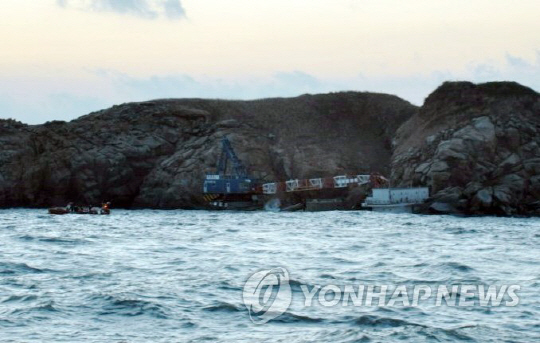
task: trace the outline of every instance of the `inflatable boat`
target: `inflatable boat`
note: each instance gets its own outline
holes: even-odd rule
[[[101,207],[84,207],[74,206],[70,203],[67,207],[53,207],[48,209],[48,213],[56,215],[73,214],[80,214],[101,215],[110,215],[110,203],[106,203]]]

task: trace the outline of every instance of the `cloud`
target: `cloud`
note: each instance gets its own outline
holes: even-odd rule
[[[135,77],[115,71],[107,70],[100,70],[93,73],[105,81],[113,84],[113,88],[125,99],[129,101],[136,101],[160,98],[188,98],[192,97],[203,98],[248,99],[256,99],[266,97],[272,97],[295,96],[306,93],[316,93],[340,90],[341,85],[330,83],[300,71],[284,72],[279,72],[266,77],[242,79],[224,79],[205,77],[195,77],[185,74],[155,75],[145,78]]]
[[[180,19],[185,17],[185,11],[182,6],[179,0],[166,0],[164,3],[164,7],[165,13],[168,18],[173,20],[176,19]]]
[[[74,70],[66,71],[52,78],[40,79],[31,74],[0,79],[0,118],[11,117],[27,123],[36,124],[55,119],[68,120],[90,112],[126,102],[150,100],[160,98],[194,98],[255,99],[269,97],[290,97],[308,93],[312,94],[352,90],[394,94],[417,105],[421,105],[426,97],[445,81],[466,80],[474,82],[501,81],[506,80],[518,82],[540,92],[540,51],[536,57],[527,59],[511,55],[501,56],[502,63],[488,60],[472,63],[461,70],[426,71],[425,73],[398,75],[388,74],[354,74],[341,78],[321,77],[302,71],[284,71],[260,77],[249,77],[221,78],[199,75],[191,75],[180,73],[139,77],[112,70],[84,70],[83,74]],[[75,79],[72,74],[79,74]]]
[[[475,80],[491,80],[496,79],[499,77],[500,73],[499,69],[497,67],[490,63],[482,63],[471,66],[470,68],[472,71],[472,78]]]
[[[40,92],[40,94],[32,94],[25,98],[18,96],[0,96],[0,118],[12,118],[30,124],[38,124],[53,120],[63,120],[68,121],[93,111],[99,110],[110,106],[113,104],[102,98],[98,98],[91,96],[81,96],[70,93],[67,89],[64,93],[52,93]],[[27,101],[28,97],[32,97],[32,101]]]
[[[275,82],[277,82],[281,88],[282,87],[292,88],[296,94],[303,93],[307,93],[316,91],[324,87],[320,80],[313,76],[308,74],[301,71],[294,71],[292,72],[281,72],[274,75]]]
[[[57,0],[57,5],[63,8],[72,8],[85,11],[98,12],[111,12],[126,15],[131,15],[146,19],[155,19],[159,17],[165,17],[172,20],[181,19],[185,17],[185,11],[180,0]]]
[[[507,53],[506,56],[506,60],[509,65],[513,67],[522,68],[528,68],[532,66],[525,60],[519,57],[517,57]]]
[[[469,65],[466,72],[458,73],[460,79],[476,82],[503,81],[514,81],[540,92],[540,51],[536,51],[536,61],[529,60],[509,53],[505,55],[502,63],[496,63],[492,61],[488,61]]]
[[[114,97],[108,101],[113,103],[149,100],[159,98],[194,98],[253,99],[272,97],[292,97],[307,93],[311,94],[344,91],[361,91],[394,94],[417,105],[421,105],[426,97],[445,81],[467,80],[478,83],[491,81],[506,80],[515,81],[539,91],[540,87],[540,51],[536,63],[524,63],[507,60],[500,66],[489,61],[470,65],[462,71],[438,70],[422,73],[401,75],[365,74],[358,74],[342,78],[318,77],[302,71],[278,72],[264,77],[234,78],[223,79],[204,76],[182,74],[156,75],[145,77],[136,77],[116,71],[104,70],[92,72],[114,91]]]

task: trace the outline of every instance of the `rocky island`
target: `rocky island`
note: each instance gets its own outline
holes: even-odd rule
[[[226,134],[234,143],[236,151],[255,177],[267,181],[364,172],[378,172],[391,177],[393,186],[430,186],[432,197],[425,207],[425,212],[446,213],[513,215],[540,215],[540,98],[537,92],[515,83],[500,82],[475,85],[467,82],[447,82],[434,91],[420,108],[392,95],[355,92],[348,92],[246,101],[187,99],[167,99],[118,105],[68,122],[54,121],[39,125],[28,125],[9,119],[0,121],[0,207],[44,207],[76,201],[95,205],[109,199],[115,207],[138,208],[205,208],[200,186],[205,174],[214,168],[220,151],[219,140]]]

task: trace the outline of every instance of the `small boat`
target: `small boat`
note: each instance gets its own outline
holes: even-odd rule
[[[48,213],[56,215],[73,214],[81,214],[102,215],[110,215],[110,203],[106,203],[101,207],[83,207],[75,206],[71,203],[66,207],[53,207],[48,209]]]

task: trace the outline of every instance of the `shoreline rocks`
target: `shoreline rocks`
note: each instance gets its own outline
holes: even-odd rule
[[[470,214],[511,215],[539,215],[540,209],[537,204],[540,175],[540,96],[533,90],[512,82],[496,82],[476,85],[466,82],[453,82],[444,84],[431,94],[419,111],[398,129],[395,140],[395,149],[392,159],[392,179],[398,185],[428,185],[431,189],[431,202],[439,212]]]

